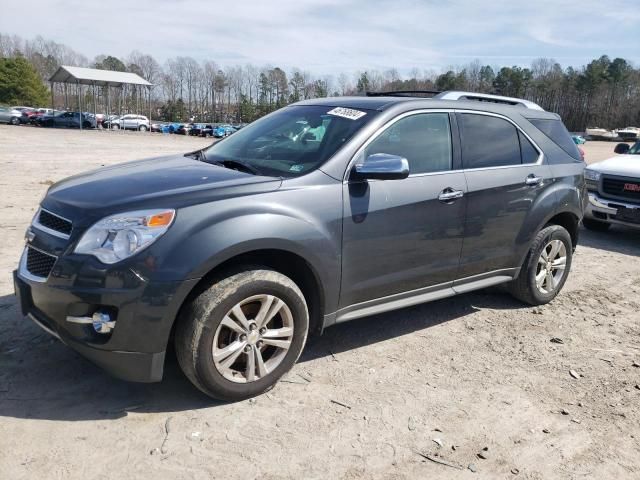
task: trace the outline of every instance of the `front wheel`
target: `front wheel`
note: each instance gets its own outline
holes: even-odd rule
[[[573,247],[571,238],[566,229],[558,225],[549,225],[538,233],[533,241],[523,266],[518,277],[509,284],[509,291],[517,299],[532,305],[542,305],[548,303],[555,298],[565,284],[572,262]]]
[[[309,317],[304,295],[293,281],[279,272],[262,268],[255,268],[230,275],[215,282],[191,301],[181,312],[178,319],[175,342],[178,361],[183,371],[193,384],[209,396],[226,401],[237,401],[267,392],[295,364],[305,344],[308,331]]]
[[[147,127],[144,125],[140,125],[139,127],[139,131],[144,132],[146,132],[147,131]]]
[[[19,125],[20,121],[17,117],[11,117],[10,122],[10,124],[14,126]]]

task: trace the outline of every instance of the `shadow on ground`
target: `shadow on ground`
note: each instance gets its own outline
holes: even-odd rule
[[[124,382],[113,378],[43,331],[29,320],[19,315],[14,295],[0,297],[0,417],[9,417],[54,420],[68,420],[113,419],[125,416],[128,411],[145,412],[172,412],[212,407],[221,404],[210,399],[193,387],[182,373],[172,351],[166,358],[164,381],[156,384],[140,384]],[[444,322],[465,317],[479,308],[510,309],[524,307],[506,295],[492,290],[467,295],[366,318],[328,328],[323,335],[310,341],[299,362],[309,362],[329,355],[363,347],[393,338],[414,333]]]
[[[640,256],[640,229],[634,229],[623,226],[613,225],[609,230],[602,232],[591,231],[581,227],[579,243],[580,245],[596,249],[628,255],[636,256]]]

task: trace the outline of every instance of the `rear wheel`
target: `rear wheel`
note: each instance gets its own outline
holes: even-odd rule
[[[111,128],[114,130],[119,130],[120,126],[117,124],[113,124],[112,126],[111,124]]]
[[[146,132],[147,131],[147,127],[144,125],[140,125],[139,127],[139,131],[144,132]]]
[[[295,364],[305,344],[308,330],[308,313],[305,299],[297,285],[289,278],[273,270],[257,268],[237,273],[221,279],[195,298],[184,308],[179,316],[176,331],[176,352],[180,366],[192,383],[209,396],[223,400],[234,401],[245,399],[268,391]]]
[[[571,238],[566,229],[558,225],[549,225],[541,230],[533,241],[526,259],[518,277],[510,283],[508,287],[510,292],[515,298],[532,305],[541,305],[550,302],[560,292],[564,285],[571,267],[573,247]]]
[[[608,230],[611,226],[611,224],[589,218],[583,218],[583,223],[584,227],[590,230],[603,232]]]
[[[16,117],[11,117],[10,122],[10,124],[15,126],[19,124],[20,122],[20,120]]]
[[[91,128],[91,123],[87,121],[85,121],[84,123],[83,121],[82,127],[83,129],[87,129]]]

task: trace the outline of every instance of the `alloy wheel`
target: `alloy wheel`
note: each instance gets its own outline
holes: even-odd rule
[[[283,300],[273,295],[263,294],[249,297],[237,303],[224,317],[217,328],[213,339],[212,352],[214,364],[219,373],[228,380],[238,383],[247,383],[256,381],[273,372],[284,359],[292,343],[294,330],[294,323],[291,310]]]
[[[553,293],[561,282],[566,270],[567,252],[565,244],[560,240],[555,239],[548,242],[542,250],[537,264],[535,280],[537,289],[544,294],[548,294]]]

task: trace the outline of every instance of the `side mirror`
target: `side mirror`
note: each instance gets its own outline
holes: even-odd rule
[[[614,149],[614,153],[619,154],[627,154],[630,149],[630,146],[626,143],[618,143]]]
[[[352,178],[359,179],[371,179],[390,180],[407,178],[410,173],[408,159],[399,156],[383,153],[368,155],[362,164],[356,164],[352,172]]]

